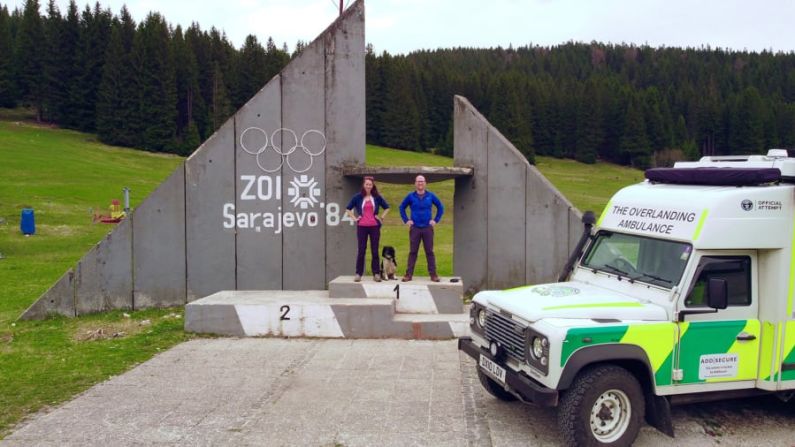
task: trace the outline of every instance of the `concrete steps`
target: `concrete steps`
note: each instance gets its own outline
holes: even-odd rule
[[[269,336],[292,337],[353,338],[445,339],[468,335],[469,316],[464,311],[461,295],[455,296],[457,289],[462,291],[460,283],[418,281],[410,283],[388,282],[375,283],[371,278],[360,283],[353,283],[353,277],[342,277],[330,282],[329,290],[305,291],[222,291],[190,303],[185,308],[185,330],[189,332],[206,333],[229,336]],[[342,297],[342,293],[349,293],[354,296]]]
[[[364,277],[361,282],[355,282],[352,276],[341,276],[329,282],[329,298],[395,298],[396,313],[433,314],[446,314],[459,313],[463,311],[463,284],[459,277],[442,277],[438,283],[430,281],[429,277],[414,277],[412,281],[406,282],[395,280],[376,282],[370,277]]]

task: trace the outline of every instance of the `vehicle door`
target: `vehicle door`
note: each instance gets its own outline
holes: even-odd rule
[[[753,381],[757,378],[759,357],[760,327],[758,315],[757,258],[755,250],[734,251],[700,251],[688,271],[689,281],[678,300],[676,309],[681,318],[678,324],[678,341],[674,366],[674,383],[678,385],[704,385],[704,391],[722,387],[716,384],[730,382]],[[707,286],[712,279],[724,280],[728,297],[728,307],[715,311],[707,306]],[[735,383],[729,388],[744,388],[745,386]],[[747,387],[754,387],[752,382]]]

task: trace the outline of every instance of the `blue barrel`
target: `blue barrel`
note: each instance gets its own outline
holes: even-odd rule
[[[22,210],[21,217],[20,228],[22,233],[26,235],[31,235],[35,234],[35,225],[34,210],[31,208],[25,208]]]

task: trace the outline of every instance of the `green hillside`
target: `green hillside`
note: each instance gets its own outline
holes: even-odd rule
[[[129,318],[118,312],[75,319],[57,318],[39,322],[13,322],[16,318],[112,228],[106,225],[92,222],[94,213],[106,213],[112,198],[121,199],[123,186],[131,187],[133,206],[137,205],[181,162],[181,158],[106,146],[98,143],[93,135],[32,125],[22,122],[0,121],[0,252],[3,257],[0,261],[0,410],[0,438],[21,418],[44,407],[60,403],[98,382],[120,373],[187,338],[182,329],[182,320],[171,315],[181,309],[152,310],[132,313]],[[34,207],[36,220],[36,235],[24,238],[19,231],[20,212],[23,207]]]
[[[0,115],[0,252],[3,257],[0,261],[0,409],[0,437],[24,416],[68,399],[94,384],[146,360],[159,351],[192,337],[182,331],[181,308],[124,313],[116,312],[73,319],[55,318],[39,322],[14,322],[17,317],[112,228],[92,221],[93,213],[106,213],[111,200],[122,198],[121,189],[126,186],[132,189],[132,205],[136,206],[183,160],[179,157],[113,147],[98,143],[93,135],[11,121],[6,111]],[[615,190],[642,177],[638,171],[605,164],[584,165],[570,161],[537,157],[538,166],[579,208],[600,211]],[[379,183],[378,187],[393,207],[384,229],[382,244],[395,245],[398,251],[400,275],[404,272],[407,253],[407,230],[400,220],[396,207],[413,185],[390,185]],[[437,230],[436,248],[440,274],[452,274],[452,205],[454,181],[446,181],[429,185],[449,208]],[[372,146],[367,146],[367,159],[370,165],[453,165],[450,158]],[[19,231],[19,217],[22,207],[35,208],[37,235],[23,237]],[[425,260],[421,253],[415,274],[425,276]],[[354,259],[350,259],[350,271],[354,269]]]

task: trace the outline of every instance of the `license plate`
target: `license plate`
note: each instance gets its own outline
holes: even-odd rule
[[[484,369],[487,373],[498,380],[503,384],[505,383],[506,370],[488,358],[481,354],[479,359],[479,363],[480,367]]]

